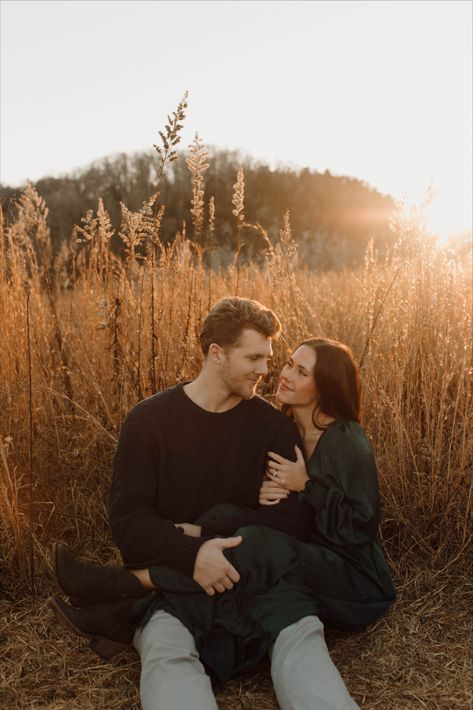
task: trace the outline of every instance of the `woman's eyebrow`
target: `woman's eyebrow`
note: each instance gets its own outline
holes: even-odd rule
[[[302,364],[292,363],[296,365],[296,367],[305,372],[308,373],[307,367],[306,369]],[[292,359],[291,360],[290,358],[291,362],[293,362]]]

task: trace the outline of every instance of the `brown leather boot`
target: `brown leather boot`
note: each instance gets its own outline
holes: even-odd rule
[[[100,603],[79,609],[70,606],[57,595],[48,600],[49,605],[52,609],[60,623],[67,629],[79,636],[88,639],[90,648],[102,658],[108,660],[128,647],[132,642],[136,627],[129,620],[135,601],[130,599]]]
[[[52,554],[54,573],[60,588],[74,606],[81,607],[109,600],[130,598],[134,599],[144,597],[150,593],[132,573],[123,567],[103,566],[76,559],[67,547],[60,543],[54,543]]]

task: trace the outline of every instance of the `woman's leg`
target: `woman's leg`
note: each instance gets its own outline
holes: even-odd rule
[[[134,570],[129,571],[139,580],[142,585],[144,589],[151,591],[157,589],[156,585],[153,582],[150,575],[150,571],[149,567],[144,569]]]
[[[93,564],[76,558],[65,545],[56,542],[53,546],[53,570],[59,586],[65,595],[69,597],[73,605],[81,607],[96,604],[108,600],[128,598],[141,598],[147,595],[152,587],[147,587],[138,576],[123,567]]]

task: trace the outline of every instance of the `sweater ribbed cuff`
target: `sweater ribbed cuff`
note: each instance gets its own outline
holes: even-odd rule
[[[181,572],[188,577],[193,578],[195,563],[196,558],[200,548],[206,540],[201,537],[197,538],[184,535],[180,535],[175,538],[168,552],[169,565]]]
[[[308,503],[318,511],[322,510],[325,507],[328,494],[328,491],[319,481],[311,479],[310,483],[308,482],[304,491],[300,497]]]

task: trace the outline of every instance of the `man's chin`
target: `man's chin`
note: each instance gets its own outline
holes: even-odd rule
[[[257,385],[255,385],[252,387],[244,388],[239,394],[243,399],[247,400],[251,399],[256,395]]]

